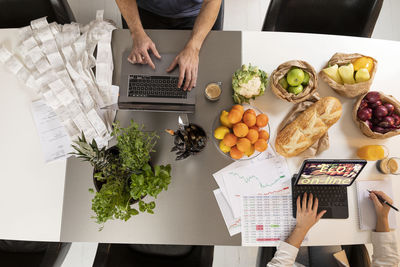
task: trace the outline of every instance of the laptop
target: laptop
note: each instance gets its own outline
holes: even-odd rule
[[[297,204],[296,203],[298,196],[303,197],[304,192],[311,193],[318,198],[319,202],[318,212],[325,210],[327,211],[322,218],[345,219],[349,217],[348,205],[347,188],[352,185],[367,163],[365,160],[343,160],[313,159],[311,160],[305,160],[303,163],[299,173],[293,176],[292,181],[292,195],[293,215],[296,219]]]
[[[179,68],[177,67],[171,72],[167,73],[166,70],[172,62],[176,56],[175,54],[161,54],[162,59],[157,59],[153,54],[149,54],[155,66],[155,71],[149,65],[139,64],[133,64],[127,61],[130,51],[124,51],[121,69],[121,75],[118,105],[118,109],[125,109],[147,111],[194,113],[195,109],[195,90],[187,91],[177,87],[179,76]]]

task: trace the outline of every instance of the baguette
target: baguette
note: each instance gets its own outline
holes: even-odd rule
[[[292,157],[297,155],[306,150],[322,137],[328,130],[328,129],[340,119],[342,112],[342,106],[339,100],[334,97],[324,97],[311,106],[300,114],[297,118],[278,133],[275,143],[276,152],[285,157]]]

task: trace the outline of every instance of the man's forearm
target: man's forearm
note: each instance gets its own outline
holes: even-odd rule
[[[143,26],[142,26],[139,14],[136,0],[116,0],[116,2],[120,10],[120,11],[128,25],[129,28],[133,36],[140,34],[143,34],[144,32]]]
[[[212,28],[217,18],[221,5],[222,0],[204,0],[202,7],[194,25],[191,37],[187,44],[190,47],[199,51],[203,43],[205,38]]]

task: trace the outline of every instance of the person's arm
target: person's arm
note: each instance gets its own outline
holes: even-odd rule
[[[133,41],[133,45],[132,50],[128,58],[131,63],[148,64],[155,70],[155,66],[150,57],[148,53],[150,49],[157,58],[161,58],[157,50],[155,45],[145,32],[141,23],[137,5],[136,0],[115,0],[118,6],[129,27]]]
[[[378,194],[380,196],[391,204],[393,203],[392,199],[384,193],[380,191],[373,191],[370,193],[370,197],[373,202],[375,208],[377,219],[376,228],[375,232],[372,232],[373,255],[372,256],[372,266],[397,266],[400,262],[399,250],[396,238],[395,232],[390,232],[388,217],[390,210],[389,206],[381,203],[377,197]]]
[[[297,222],[296,226],[289,237],[285,241],[280,244],[275,254],[273,259],[267,264],[267,267],[292,267],[298,254],[298,250],[307,233],[320,219],[327,211],[324,210],[317,214],[318,206],[318,200],[316,197],[314,201],[312,193],[307,200],[307,193],[305,193],[301,202],[299,196],[297,199],[297,209],[296,218]]]
[[[222,0],[204,0],[199,14],[197,18],[190,38],[185,47],[177,56],[168,68],[167,71],[172,71],[179,64],[179,76],[178,87],[181,87],[184,77],[186,80],[183,89],[188,90],[196,86],[199,60],[199,52],[206,37],[212,28],[217,18],[220,8]]]

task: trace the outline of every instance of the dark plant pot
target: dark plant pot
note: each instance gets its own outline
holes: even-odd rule
[[[104,184],[106,183],[102,181],[98,181],[95,177],[95,173],[99,172],[98,170],[94,169],[93,168],[93,173],[92,177],[94,185],[96,192],[99,192]],[[117,156],[119,154],[119,150],[117,146],[113,146],[109,148],[106,150],[113,154]],[[132,205],[139,202],[139,200],[130,199],[130,204]],[[153,168],[152,164],[149,163],[152,168]],[[144,196],[140,198],[142,199],[146,196]]]

